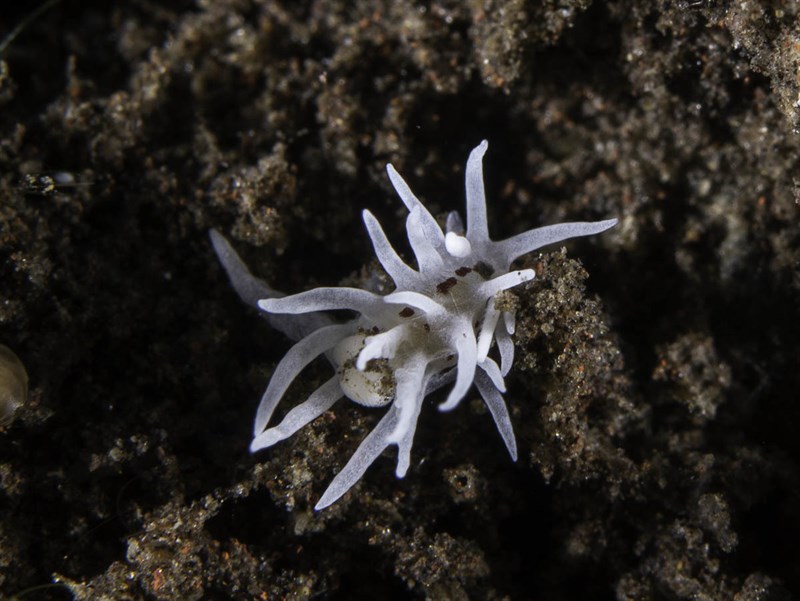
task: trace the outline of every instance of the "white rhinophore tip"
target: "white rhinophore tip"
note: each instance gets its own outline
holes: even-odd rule
[[[445,245],[446,249],[450,255],[460,258],[468,256],[472,251],[470,243],[466,237],[457,234],[451,231],[446,234],[445,239]]]

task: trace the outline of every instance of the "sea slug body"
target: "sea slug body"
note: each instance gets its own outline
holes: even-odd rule
[[[253,276],[226,240],[217,231],[211,231],[212,244],[235,289],[244,301],[263,310],[273,326],[297,342],[279,362],[257,409],[251,452],[267,448],[288,437],[321,415],[343,396],[366,407],[389,407],[382,419],[365,438],[344,468],[337,474],[314,508],[320,510],[336,501],[355,484],[383,450],[392,445],[398,446],[397,477],[404,477],[409,467],[415,428],[425,396],[449,383],[453,384],[439,410],[450,411],[461,402],[474,383],[488,409],[513,460],[517,457],[515,436],[502,393],[506,392],[504,380],[513,364],[514,312],[495,306],[498,295],[536,277],[533,269],[510,269],[516,259],[539,248],[574,237],[597,234],[615,225],[617,220],[563,223],[530,230],[501,241],[489,239],[482,162],[489,143],[483,141],[469,154],[466,170],[466,225],[456,211],[448,214],[444,230],[390,164],[387,168],[389,179],[409,212],[405,225],[417,269],[404,262],[389,242],[378,220],[366,209],[362,215],[378,259],[397,289],[385,296],[357,288],[322,287],[286,297]],[[279,424],[267,427],[277,404],[299,373],[320,355],[326,355],[336,373],[300,404],[288,412]],[[342,309],[353,310],[360,315],[347,323],[335,323],[324,311]],[[489,353],[496,344],[498,361]]]

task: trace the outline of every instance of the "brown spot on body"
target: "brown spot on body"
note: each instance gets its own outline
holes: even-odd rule
[[[455,270],[455,274],[460,277],[464,277],[465,276],[469,273],[473,271],[472,268],[471,268],[464,266]]]
[[[450,289],[455,286],[458,282],[456,278],[451,277],[437,285],[436,289],[439,293],[444,294],[448,293]]]
[[[482,261],[473,266],[473,270],[475,271],[485,279],[490,279],[494,271],[492,267]]]
[[[414,315],[414,310],[409,307],[406,307],[399,312],[399,316],[404,318],[408,318]]]

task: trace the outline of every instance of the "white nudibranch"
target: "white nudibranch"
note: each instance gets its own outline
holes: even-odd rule
[[[251,452],[256,452],[283,440],[325,412],[343,396],[366,407],[390,406],[387,412],[360,445],[345,467],[337,474],[314,508],[318,510],[335,502],[357,482],[376,458],[390,445],[398,446],[397,477],[403,477],[409,467],[413,436],[425,396],[449,383],[453,384],[439,410],[451,411],[465,398],[473,383],[482,397],[513,460],[517,458],[516,440],[502,393],[514,357],[514,313],[495,307],[495,296],[535,278],[533,269],[511,270],[512,261],[539,248],[574,237],[597,234],[615,225],[617,220],[564,223],[533,229],[498,242],[489,239],[482,164],[488,144],[485,140],[470,153],[466,169],[466,228],[457,212],[448,214],[444,231],[391,165],[387,165],[388,177],[409,212],[405,225],[417,269],[404,262],[389,242],[379,222],[368,210],[363,211],[363,218],[377,257],[397,288],[386,296],[355,288],[323,287],[286,297],[252,275],[226,240],[216,231],[210,232],[213,246],[236,291],[244,301],[263,310],[271,325],[297,342],[279,362],[257,409]],[[288,412],[279,424],[268,427],[274,409],[294,379],[316,358],[325,354],[336,373],[305,400]],[[324,311],[342,309],[353,310],[360,315],[347,323],[335,323]],[[490,354],[495,343],[498,362]]]

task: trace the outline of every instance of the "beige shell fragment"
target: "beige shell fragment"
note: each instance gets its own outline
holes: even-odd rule
[[[28,376],[23,364],[14,352],[4,345],[0,344],[0,426],[11,422],[17,409],[26,402],[28,391]]]

